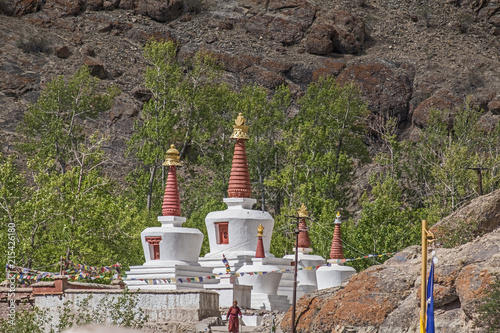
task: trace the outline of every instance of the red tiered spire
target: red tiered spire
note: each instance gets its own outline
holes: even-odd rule
[[[245,120],[240,112],[235,122],[236,125],[233,125],[234,131],[231,137],[236,139],[236,143],[234,153],[228,189],[228,198],[250,198],[251,194],[251,188],[245,145],[245,140],[249,140],[248,131],[248,126],[244,126]]]
[[[264,228],[261,223],[258,228],[258,234],[257,236],[258,238],[256,251],[255,258],[265,258],[265,254],[263,242],[262,237],[264,236],[263,233]]]
[[[332,242],[330,254],[330,259],[344,259],[343,250],[341,239],[341,232],[340,228],[341,222],[339,218],[340,218],[340,213],[337,213],[337,217],[334,223],[335,227]]]
[[[308,212],[306,206],[303,204],[298,212],[298,216],[303,218],[300,221],[299,225],[299,229],[298,240],[296,247],[301,248],[309,248],[311,244],[311,243],[308,232],[308,228],[305,221],[308,216]]]
[[[163,164],[165,166],[169,166],[169,168],[165,190],[162,208],[162,212],[163,216],[181,216],[181,211],[180,200],[177,181],[176,172],[176,166],[180,166],[181,164],[179,161],[179,152],[172,143],[170,150],[167,151],[165,161]]]

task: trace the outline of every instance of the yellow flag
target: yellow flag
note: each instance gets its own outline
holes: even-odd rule
[[[425,330],[425,326],[422,316],[420,316],[420,333],[426,333]]]

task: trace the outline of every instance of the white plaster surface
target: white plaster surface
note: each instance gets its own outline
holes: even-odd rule
[[[141,238],[146,261],[144,265],[149,266],[165,266],[166,262],[171,262],[169,265],[173,263],[182,264],[182,262],[193,263],[197,263],[203,240],[203,234],[199,230],[194,228],[174,227],[163,227],[151,227],[144,230],[141,234]],[[163,240],[159,243],[160,251],[160,260],[151,260],[150,246],[144,239],[149,236],[161,236]]]
[[[286,311],[290,308],[290,304],[286,296],[280,295],[272,295],[261,293],[252,293],[252,309],[259,309],[272,311],[276,310],[281,311]]]
[[[219,303],[220,307],[230,307],[233,305],[233,301],[237,299],[239,307],[246,309],[251,309],[251,296],[252,286],[232,284],[231,285],[225,284],[218,284],[216,285],[208,285],[204,287],[207,289],[219,293]]]
[[[144,313],[149,316],[148,322],[174,321],[182,321],[195,322],[211,316],[219,317],[219,295],[214,292],[202,290],[192,290],[190,291],[140,291],[132,292],[137,298],[137,303],[136,307],[143,309]],[[62,295],[35,295],[35,305],[43,310],[47,310],[49,315],[53,316],[53,324],[58,325],[63,307],[69,307],[71,311],[75,313],[80,310],[79,304],[85,299],[89,299],[89,307],[95,310],[103,299],[115,301],[122,293],[122,291],[116,290],[99,291],[77,290],[68,290]],[[65,303],[68,301],[72,303]]]
[[[275,257],[267,251],[269,251],[274,224],[274,220],[268,212],[249,209],[257,200],[248,198],[225,198],[224,202],[228,205],[228,209],[209,213],[205,220],[210,247],[210,252],[203,258],[208,259],[216,258],[220,260],[223,253],[228,258],[235,258],[242,255],[254,256],[257,245],[257,229],[261,223],[264,228],[264,235],[263,240],[266,257]],[[217,239],[215,222],[228,222],[228,244],[217,244]]]
[[[336,264],[332,264],[331,266],[323,266],[316,270],[316,274],[318,287],[319,290],[334,287],[341,285],[343,281],[356,273],[355,269],[349,266],[345,266]]]
[[[242,320],[246,327],[247,326],[260,326],[260,325],[262,322],[263,317],[262,316],[254,315],[247,315],[243,314],[242,316]]]
[[[321,256],[315,255],[305,254],[299,251],[298,256],[298,268],[304,268],[314,266],[322,265],[326,262]],[[303,270],[298,270],[297,275],[298,287],[306,285],[317,287],[316,269],[309,270],[301,269]],[[290,259],[295,261],[295,254],[291,254],[284,257],[286,259]],[[293,275],[292,277],[292,283],[293,281]]]
[[[188,266],[184,263],[183,265],[163,266],[131,266],[130,271],[126,272],[127,276],[124,281],[131,290],[139,289],[156,289],[160,290],[187,289],[196,289],[203,288],[203,285],[208,284],[216,284],[220,281],[217,279],[208,279],[204,278],[202,282],[182,282],[170,283],[162,281],[162,279],[173,278],[183,278],[204,277],[212,275],[212,269],[208,267],[202,267],[196,264]],[[149,284],[144,281],[140,281],[143,280],[150,279],[155,280],[153,284]]]
[[[236,273],[245,274],[238,277],[238,284],[245,285],[249,285],[254,287],[252,293],[263,293],[271,295],[276,295],[282,274],[277,272],[268,273],[260,275],[261,274],[254,274],[250,275],[245,273],[260,272],[269,272],[279,270],[278,266],[270,265],[266,264],[265,258],[253,258],[254,264],[252,265],[246,265],[240,268]]]

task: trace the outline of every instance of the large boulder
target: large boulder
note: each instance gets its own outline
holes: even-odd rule
[[[283,45],[288,46],[296,44],[302,40],[305,32],[312,25],[317,9],[312,4],[305,0],[289,1],[284,1],[270,0],[264,12],[260,12],[259,8],[265,4],[259,1],[249,2],[255,5],[253,9],[257,14],[245,22],[245,27],[247,31],[260,37],[281,42]]]
[[[409,102],[412,95],[412,91],[414,76],[414,68],[408,65],[386,62],[379,62],[377,63],[353,64],[347,66],[338,76],[339,84],[354,83],[361,89],[362,95],[366,98],[371,112],[397,118],[401,123],[407,120],[409,112]]]
[[[432,109],[439,110],[447,113],[449,120],[449,124],[451,127],[452,117],[455,108],[462,103],[462,100],[456,97],[446,89],[442,89],[435,92],[433,95],[421,102],[413,112],[412,120],[412,124],[418,127],[422,128],[426,127],[430,119]]]
[[[176,0],[168,0],[164,1],[154,0],[145,0],[136,2],[136,12],[142,15],[147,16],[156,21],[163,23],[172,21],[182,16],[184,7],[182,1]]]
[[[306,51],[312,54],[325,55],[331,52],[346,54],[358,54],[361,50],[364,44],[365,36],[365,25],[361,19],[345,11],[331,11],[323,14],[316,19],[308,32],[306,43]]]
[[[304,295],[297,303],[297,332],[368,332],[372,333],[393,332],[419,332],[421,248],[416,245],[401,251],[382,265],[373,266],[352,277],[349,281],[341,286]],[[439,260],[435,267],[434,287],[436,332],[449,332],[462,333],[471,332],[473,328],[473,319],[477,314],[477,300],[484,296],[489,285],[495,281],[495,274],[500,273],[500,228],[458,248],[451,249],[439,248],[435,250]],[[283,332],[291,332],[291,309],[286,314],[281,324]],[[494,205],[500,205],[499,199]]]
[[[17,16],[21,16],[39,11],[41,9],[44,2],[43,0],[16,0],[12,1],[4,1],[2,4],[0,1],[0,12],[9,15]]]
[[[450,237],[453,237],[453,240],[458,237],[457,242],[461,239],[465,242],[475,237],[492,231],[496,229],[500,226],[500,189],[485,195],[480,196],[449,216],[444,218],[433,226],[431,230],[437,238],[437,242],[446,244],[450,241]]]
[[[86,0],[44,0],[44,6],[43,10],[50,13],[50,15],[54,17],[75,16],[81,13],[85,8],[86,4]]]

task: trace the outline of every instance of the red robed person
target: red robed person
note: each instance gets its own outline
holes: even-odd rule
[[[242,315],[240,308],[237,305],[237,300],[234,300],[233,305],[229,310],[226,317],[226,321],[229,318],[228,332],[238,333],[239,331],[239,324],[238,315],[241,319]]]

